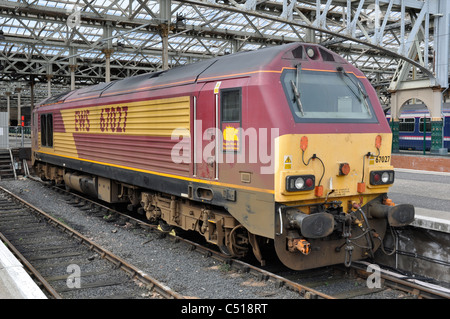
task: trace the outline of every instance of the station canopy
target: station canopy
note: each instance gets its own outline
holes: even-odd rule
[[[402,49],[406,42],[401,40],[414,31],[421,41],[416,44],[423,66],[432,58],[433,43],[427,39],[433,32],[432,20],[427,29],[413,30],[415,22],[426,23],[421,16],[424,1],[410,0],[402,11],[399,0],[316,0],[302,1],[280,0],[194,0],[182,1],[112,0],[66,0],[62,1],[30,0],[0,1],[0,95],[4,100],[5,92],[13,92],[18,87],[28,92],[30,83],[35,83],[34,90],[35,100],[43,99],[49,94],[57,94],[70,89],[71,71],[75,76],[75,86],[80,87],[105,81],[105,58],[110,56],[110,79],[114,80],[164,69],[163,37],[168,36],[167,66],[172,67],[227,54],[295,42],[314,42],[325,46],[341,55],[361,70],[379,91],[381,98],[392,80],[403,55],[408,56]],[[29,94],[23,94],[24,104],[29,103]]]

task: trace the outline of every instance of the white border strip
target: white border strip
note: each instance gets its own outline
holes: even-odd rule
[[[444,172],[432,171],[418,170],[410,169],[398,168],[394,168],[395,171],[407,173],[423,174],[436,175],[445,176],[449,176],[450,178],[450,172]]]

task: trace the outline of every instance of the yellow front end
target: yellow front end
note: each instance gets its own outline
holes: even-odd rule
[[[344,210],[351,208],[346,206],[349,202],[355,201],[362,206],[380,194],[387,192],[390,184],[370,185],[370,172],[394,169],[390,164],[392,134],[388,133],[383,134],[369,133],[349,133],[347,134],[307,134],[303,135],[293,134],[280,136],[277,140],[275,175],[275,201],[289,205],[323,202],[326,198],[330,200],[343,200]],[[309,190],[289,190],[286,179],[291,176],[306,176],[312,174],[315,178],[314,188]]]
[[[393,210],[385,196],[394,179],[394,171],[390,163],[392,134],[362,133],[346,134],[292,134],[280,136],[276,141],[275,192],[275,200],[277,204],[277,210],[275,214],[275,249],[280,260],[289,268],[300,270],[340,263],[350,264],[352,260],[359,260],[372,255],[379,246],[389,223],[398,225],[409,222],[412,213],[410,207],[402,206]],[[406,218],[397,218],[399,214]]]

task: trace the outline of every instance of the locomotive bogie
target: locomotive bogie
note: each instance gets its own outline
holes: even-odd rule
[[[41,163],[37,163],[35,167],[36,173],[42,180],[46,181],[50,180],[56,182],[54,183],[61,184],[64,180],[64,169],[60,167],[43,163],[39,162]]]
[[[207,242],[217,245],[223,252],[234,257],[243,257],[248,250],[249,240],[246,232],[236,233],[241,226],[233,216],[223,210],[221,211],[208,205],[196,204],[191,201],[173,196],[165,196],[157,193],[141,192],[141,204],[142,208],[145,213],[148,220],[154,222],[164,220],[166,230],[171,229],[167,226],[173,226],[186,231],[195,231],[203,235]]]

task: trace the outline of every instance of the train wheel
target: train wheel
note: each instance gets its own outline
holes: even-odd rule
[[[247,254],[249,247],[249,243],[248,232],[243,225],[238,225],[231,230],[227,237],[227,247],[229,252],[231,256],[239,258],[243,257]]]

